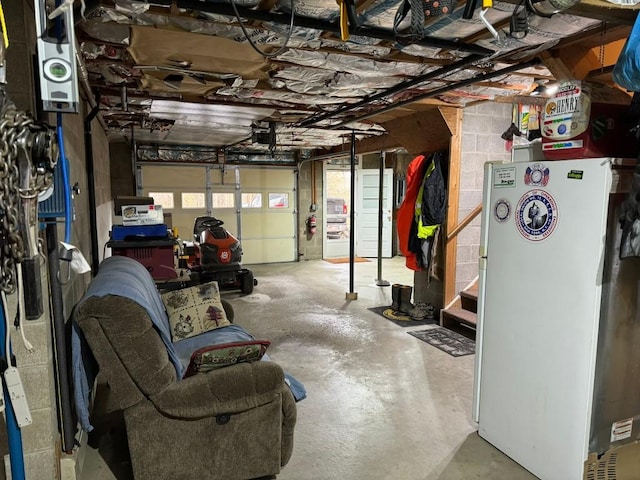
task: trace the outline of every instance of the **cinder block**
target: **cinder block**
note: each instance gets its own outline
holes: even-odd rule
[[[35,410],[31,412],[33,423],[21,429],[24,453],[30,453],[53,448],[54,444],[54,434],[52,426],[53,418],[55,418],[55,414],[51,408]]]
[[[34,351],[30,353],[26,350],[22,342],[19,338],[14,336],[12,342],[19,368],[25,367],[42,366],[47,366],[49,361],[50,354],[49,353],[50,344],[49,337],[49,327],[48,322],[41,320],[29,321],[23,326],[26,337],[34,347]],[[46,288],[46,284],[43,284],[43,288]]]
[[[469,113],[468,114],[466,110],[464,111],[462,128],[463,134],[474,133],[483,134],[492,133],[491,128],[492,124],[491,117],[487,115]]]
[[[480,171],[476,172],[475,179],[474,188],[480,190],[482,190],[484,186],[484,168]]]
[[[29,406],[32,411],[45,408],[50,408],[54,403],[51,381],[50,368],[41,366],[39,367],[20,368],[20,374]]]
[[[485,152],[471,152],[467,153],[463,153],[462,160],[461,170],[468,172],[482,172],[484,168],[484,164],[490,159],[490,155]]]
[[[464,158],[466,154],[471,152],[475,152],[477,148],[476,145],[476,134],[472,133],[467,133],[463,131],[462,138],[462,143],[463,165],[464,163]]]
[[[53,448],[43,451],[27,454],[24,455],[25,469],[26,479],[49,480],[58,480],[58,458]]]
[[[458,234],[458,245],[479,245],[480,237],[480,226],[473,226],[469,225]]]
[[[459,186],[460,190],[471,190],[475,189],[476,179],[476,173],[472,171],[461,171],[460,176],[460,182]]]
[[[458,263],[467,263],[471,261],[471,246],[463,245],[457,245],[457,253],[456,257]]]
[[[482,190],[464,190],[459,192],[459,207],[463,209],[468,209],[473,210],[482,200]]]
[[[460,263],[457,265],[456,278],[456,282],[463,282],[468,283],[475,278],[478,274],[478,266],[477,262],[470,262],[468,263]]]
[[[490,160],[497,160],[496,155],[502,155],[506,152],[505,147],[505,141],[498,135],[487,134],[487,135],[482,134],[478,134],[477,139],[477,152],[485,152],[489,154]]]

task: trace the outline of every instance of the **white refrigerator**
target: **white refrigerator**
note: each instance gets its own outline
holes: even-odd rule
[[[478,425],[478,434],[542,480],[571,480],[583,478],[584,462],[590,452],[603,453],[612,447],[640,439],[640,317],[638,313],[638,291],[640,287],[640,258],[618,259],[620,232],[618,220],[633,169],[620,161],[604,158],[560,161],[537,161],[485,164],[485,170],[480,255],[479,297],[473,415]]]

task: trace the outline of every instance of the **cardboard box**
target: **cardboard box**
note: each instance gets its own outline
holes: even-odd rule
[[[153,225],[164,224],[163,210],[161,205],[129,205],[125,206],[122,206],[122,225]]]

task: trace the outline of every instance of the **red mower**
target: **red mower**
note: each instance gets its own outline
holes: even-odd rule
[[[187,256],[186,263],[190,273],[191,279],[201,283],[212,281],[217,281],[220,288],[238,288],[245,294],[251,294],[257,282],[254,278],[252,271],[241,267],[242,249],[239,240],[222,226],[225,222],[214,217],[206,216],[196,218],[194,225],[194,243],[192,247],[185,246],[184,252]]]

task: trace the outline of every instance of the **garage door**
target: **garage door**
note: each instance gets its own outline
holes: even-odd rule
[[[142,170],[142,189],[143,195],[152,196],[157,204],[162,204],[164,212],[171,214],[171,223],[178,231],[178,235],[185,241],[192,240],[194,219],[199,216],[207,215],[206,186],[205,177],[206,168],[201,166],[179,166],[143,165]]]
[[[295,177],[293,169],[261,167],[240,169],[240,185],[242,201],[241,217],[242,225],[243,248],[245,263],[269,263],[294,261],[296,252],[295,237]]]
[[[243,264],[270,263],[293,261],[295,257],[295,177],[292,169],[277,169],[264,167],[246,168],[227,167],[179,166],[143,164],[141,174],[142,194],[152,196],[172,217],[172,223],[183,240],[192,240],[194,218],[205,215],[212,215],[222,220],[229,231],[241,239],[243,248]]]

